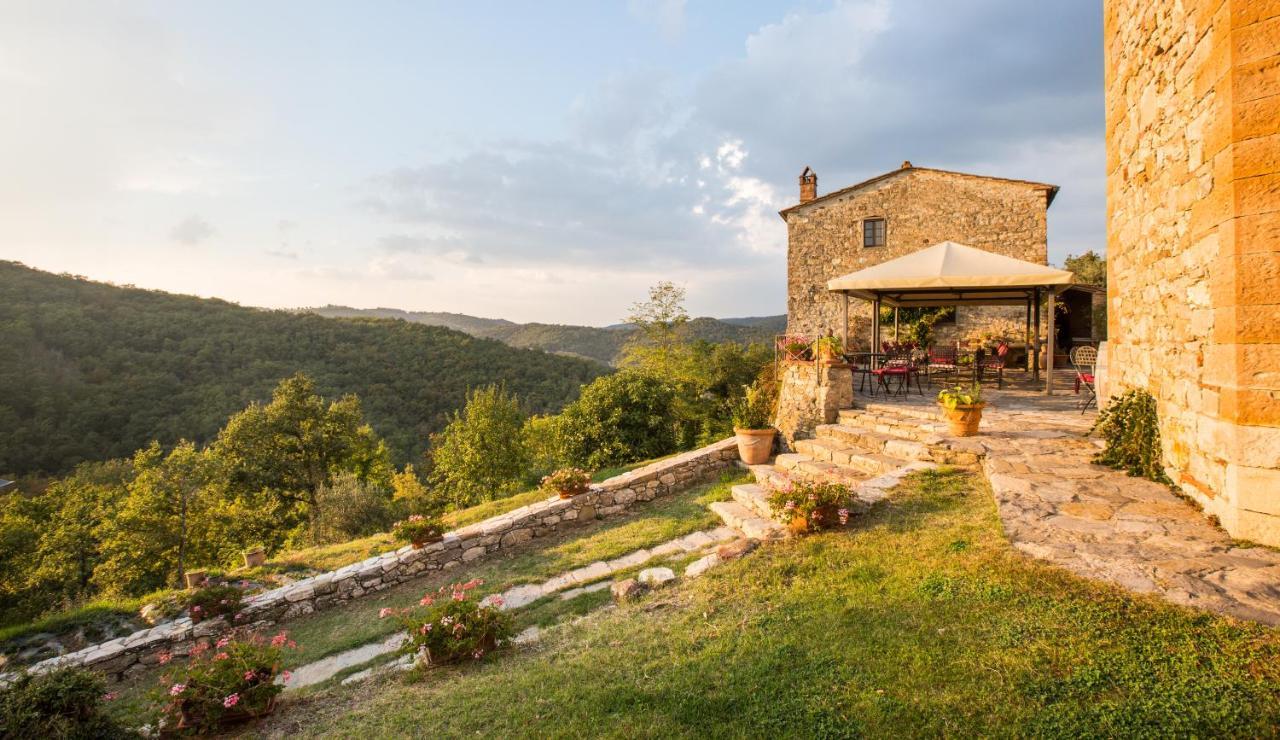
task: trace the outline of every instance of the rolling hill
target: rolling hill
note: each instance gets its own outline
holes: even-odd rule
[[[502,319],[489,319],[454,313],[409,311],[387,308],[361,309],[331,305],[317,308],[308,308],[299,310],[327,317],[400,319],[408,322],[449,327],[478,337],[496,339],[516,348],[537,349],[552,353],[586,358],[609,365],[616,364],[623,347],[633,330],[626,323],[603,327],[534,323],[517,323]],[[786,315],[774,316],[719,319],[704,317],[693,319],[687,324],[691,339],[715,342],[771,342],[773,336],[785,330]]]
[[[0,473],[63,472],[81,461],[125,456],[156,438],[167,445],[183,437],[207,442],[230,415],[254,400],[267,400],[277,381],[300,370],[310,375],[325,396],[355,393],[363,402],[366,417],[391,448],[398,463],[416,459],[426,446],[428,435],[444,427],[449,413],[461,405],[468,387],[503,381],[534,412],[555,411],[577,396],[579,386],[608,371],[595,362],[511,347],[441,326],[363,318],[336,318],[244,307],[227,302],[117,286],[35,270],[17,263],[0,261]]]

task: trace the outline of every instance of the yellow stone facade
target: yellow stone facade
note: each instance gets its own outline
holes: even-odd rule
[[[1280,0],[1105,0],[1110,377],[1113,392],[1144,387],[1158,400],[1166,466],[1173,481],[1235,536],[1280,546]]]

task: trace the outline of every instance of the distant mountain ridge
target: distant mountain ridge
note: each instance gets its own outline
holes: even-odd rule
[[[516,322],[445,312],[429,312],[384,308],[360,309],[343,306],[329,305],[316,308],[303,308],[298,311],[333,318],[369,318],[394,319],[455,329],[482,338],[496,339],[516,348],[537,349],[552,353],[587,358],[608,365],[615,365],[632,329],[627,324],[617,324],[604,327]],[[744,343],[772,341],[772,337],[785,329],[786,315],[719,319],[702,317],[689,320],[688,329],[691,338],[715,342],[733,341]]]

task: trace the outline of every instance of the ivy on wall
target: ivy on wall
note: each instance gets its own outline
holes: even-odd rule
[[[1155,400],[1147,391],[1131,390],[1117,398],[1113,398],[1100,415],[1094,429],[1106,442],[1106,448],[1094,458],[1094,462],[1127,471],[1131,475],[1170,485],[1173,485],[1163,470],[1161,444]]]

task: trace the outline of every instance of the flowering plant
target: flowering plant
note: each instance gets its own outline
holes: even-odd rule
[[[392,528],[392,533],[397,539],[418,545],[437,540],[441,538],[444,530],[441,522],[437,518],[414,514],[404,520],[396,522]]]
[[[785,335],[777,338],[776,347],[780,352],[785,360],[804,361],[812,359],[812,345],[807,337],[800,335]]]
[[[401,651],[419,656],[421,662],[428,665],[440,665],[467,659],[479,660],[489,652],[506,644],[513,634],[513,618],[502,610],[501,596],[490,597],[486,603],[478,603],[471,598],[471,591],[483,581],[475,580],[441,587],[435,592],[424,595],[418,606],[400,610],[388,608],[381,610],[380,618],[396,617],[406,629],[408,639]]]
[[[584,492],[591,482],[590,474],[583,470],[575,467],[562,468],[542,478],[541,483],[541,488],[549,492],[558,492],[562,494],[574,494]]]
[[[297,647],[284,631],[268,640],[257,634],[240,640],[227,635],[211,645],[208,641],[200,641],[192,649],[187,663],[166,673],[157,696],[165,722],[174,721],[178,729],[206,734],[233,720],[264,716],[274,710],[276,698],[285,686],[274,681],[278,673],[288,680],[288,671],[281,671],[283,649]],[[172,655],[161,654],[161,664],[170,662]]]
[[[240,621],[243,592],[236,587],[227,585],[214,585],[198,589],[187,596],[185,603],[192,621],[196,623],[226,615],[233,615],[231,621]]]
[[[812,531],[845,525],[850,517],[851,491],[846,485],[832,481],[786,480],[771,485],[767,499],[774,517],[785,519],[795,524],[795,528]]]

